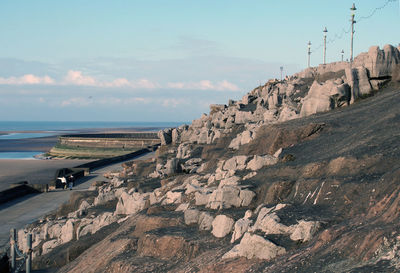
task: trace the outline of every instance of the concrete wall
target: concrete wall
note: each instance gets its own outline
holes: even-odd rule
[[[128,148],[140,148],[159,144],[160,140],[156,134],[150,133],[139,133],[137,134],[98,134],[76,135],[71,135],[63,136],[59,137],[59,144],[64,145],[71,147],[75,147],[102,148]]]

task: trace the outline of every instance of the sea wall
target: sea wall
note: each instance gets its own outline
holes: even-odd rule
[[[70,147],[75,147],[80,148],[84,147],[91,148],[118,148],[127,149],[144,147],[161,143],[156,133],[132,133],[130,134],[90,134],[68,135],[59,137],[59,144],[64,145]]]

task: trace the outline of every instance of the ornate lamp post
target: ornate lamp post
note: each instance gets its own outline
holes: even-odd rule
[[[355,32],[354,29],[354,24],[357,22],[354,19],[355,15],[355,11],[357,10],[354,3],[353,2],[353,6],[350,8],[351,12],[351,40],[350,57],[350,61],[352,64],[353,58],[353,37]]]
[[[326,64],[326,43],[327,33],[328,31],[326,27],[325,28],[323,31],[324,33],[324,44],[323,59],[323,64]]]

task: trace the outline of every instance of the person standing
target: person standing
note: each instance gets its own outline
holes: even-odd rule
[[[67,181],[65,177],[61,177],[60,179],[62,183],[63,187],[63,189],[66,189],[67,187]]]

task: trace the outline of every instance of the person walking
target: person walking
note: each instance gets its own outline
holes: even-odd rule
[[[74,182],[74,180],[72,179],[74,179],[73,175],[70,175],[69,178],[69,189],[72,190]]]

